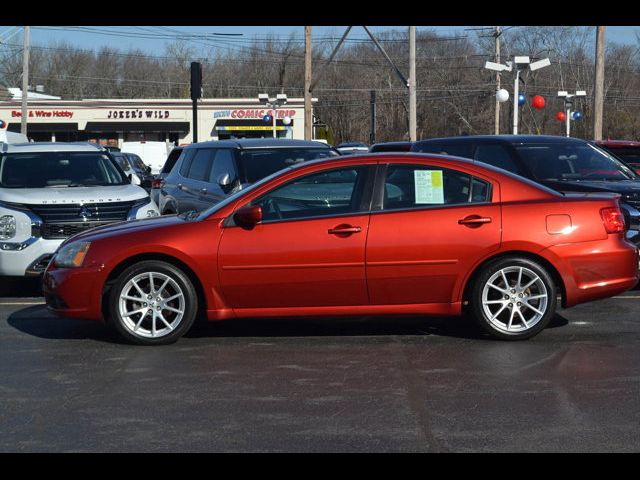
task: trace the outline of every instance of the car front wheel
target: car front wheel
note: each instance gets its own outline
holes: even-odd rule
[[[500,339],[517,340],[531,338],[545,328],[555,314],[556,304],[556,286],[546,267],[535,261],[525,258],[513,257],[499,259],[486,265],[480,273],[473,287],[471,307],[476,322],[487,332]]]
[[[118,278],[112,288],[109,297],[109,308],[111,323],[118,333],[127,340],[134,343],[146,345],[168,344],[177,341],[193,324],[197,311],[197,295],[191,281],[180,269],[169,263],[160,261],[142,261],[126,269]]]

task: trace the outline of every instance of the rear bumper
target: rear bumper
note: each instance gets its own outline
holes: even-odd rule
[[[102,320],[101,303],[101,286],[103,282],[100,268],[56,268],[51,266],[44,272],[42,283],[43,291],[48,308],[58,315],[73,318],[80,318],[94,320]]]
[[[635,286],[640,279],[639,268],[639,254],[636,246],[615,235],[609,235],[608,239],[603,241],[585,242],[553,246],[543,251],[558,268],[564,281],[565,289],[564,305],[568,307],[590,301],[617,295]]]

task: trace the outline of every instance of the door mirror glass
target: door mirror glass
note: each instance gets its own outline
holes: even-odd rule
[[[231,178],[228,172],[223,174],[219,175],[217,179],[217,182],[223,190],[231,184]]]
[[[254,228],[256,224],[262,221],[262,208],[259,206],[254,205],[250,206],[246,206],[242,207],[234,214],[233,218],[235,223],[239,226],[244,229],[250,230]]]

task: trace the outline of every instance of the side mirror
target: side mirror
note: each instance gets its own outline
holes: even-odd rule
[[[150,167],[152,166],[147,165],[146,168],[147,173],[151,173],[152,168]]]
[[[249,230],[253,229],[255,225],[262,221],[262,208],[259,206],[244,206],[239,209],[233,216],[234,222],[239,226],[244,229]]]
[[[229,174],[230,173],[224,173],[219,176],[217,180],[218,185],[224,190],[227,187],[231,184],[231,178]]]

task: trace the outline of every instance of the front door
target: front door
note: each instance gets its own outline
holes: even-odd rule
[[[278,187],[254,200],[249,204],[261,206],[264,220],[249,231],[235,225],[225,227],[218,252],[218,265],[222,289],[227,304],[236,309],[296,307],[319,307],[369,304],[365,276],[365,247],[368,231],[371,184],[375,165],[328,169],[301,177]]]
[[[489,182],[455,170],[424,165],[392,164],[387,167],[385,175],[384,194],[379,211],[372,211],[367,246],[367,278],[371,304],[408,304],[449,303],[462,278],[476,262],[488,253],[499,248],[501,237],[501,219],[499,203],[492,203],[492,191],[497,199],[496,186]]]

